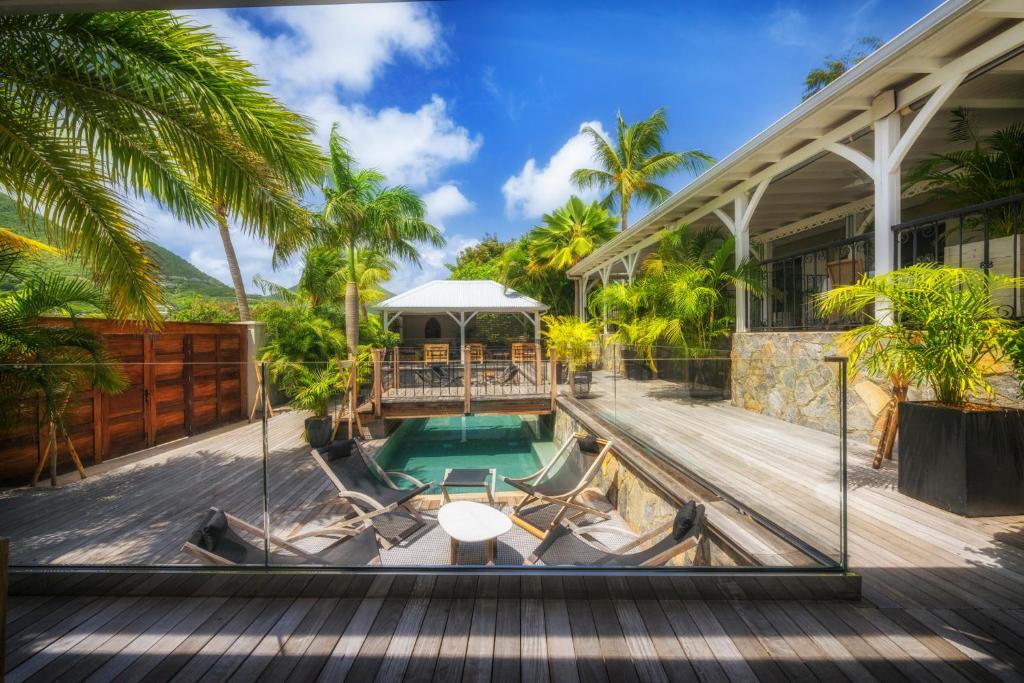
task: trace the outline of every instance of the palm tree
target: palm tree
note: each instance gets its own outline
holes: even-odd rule
[[[419,265],[418,242],[440,247],[446,243],[439,230],[425,220],[424,202],[416,193],[404,186],[386,187],[384,176],[377,171],[357,168],[347,148],[347,141],[338,132],[336,124],[332,129],[329,141],[329,171],[331,186],[324,188],[325,202],[314,239],[322,245],[337,248],[344,258],[348,269],[345,298],[345,327],[350,352],[354,353],[358,345],[360,308],[359,297],[359,252],[368,251],[387,259],[397,259]]]
[[[618,112],[616,136],[614,144],[591,126],[584,126],[583,131],[591,140],[599,169],[579,169],[573,172],[572,179],[580,189],[595,187],[609,191],[602,203],[607,208],[618,206],[621,219],[621,231],[628,229],[628,213],[635,198],[653,205],[669,197],[669,190],[653,181],[683,168],[697,175],[715,162],[712,158],[700,150],[673,152],[663,150],[662,137],[668,128],[664,108],[659,108],[646,119],[628,125]]]
[[[75,315],[84,310],[109,312],[108,300],[89,280],[52,273],[40,274],[21,269],[23,255],[13,249],[0,247],[0,282],[13,280],[18,282],[16,289],[0,295],[0,427],[9,427],[23,417],[20,408],[35,398],[41,410],[39,427],[64,428],[63,417],[75,392],[88,385],[109,393],[115,393],[125,388],[125,377],[108,356],[98,333],[76,324]],[[42,315],[60,313],[71,318],[71,325],[55,326],[39,322]]]
[[[843,54],[839,56],[826,56],[822,66],[811,70],[805,77],[804,84],[805,88],[802,99],[807,99],[821,90],[839,77],[882,45],[882,41],[875,36],[865,36],[858,39],[854,45]]]
[[[190,226],[218,225],[225,236],[228,216],[237,219],[242,229],[272,240],[295,240],[306,227],[293,190],[317,179],[322,169],[319,152],[309,138],[310,122],[282,107],[267,91],[245,61],[208,31],[166,11],[0,16],[0,159],[0,185],[12,194],[26,220],[38,213],[50,239],[89,265],[109,288],[113,315],[159,320],[157,273],[139,240],[139,229],[127,198],[149,196]],[[227,238],[225,248],[234,275],[238,265]],[[240,307],[247,310],[239,275]]]
[[[548,269],[565,271],[614,236],[617,220],[596,202],[587,204],[577,196],[572,196],[565,205],[542,217],[543,225],[533,229],[528,236],[531,258],[531,268],[535,270]]]

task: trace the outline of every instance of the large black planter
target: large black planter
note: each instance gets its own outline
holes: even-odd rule
[[[578,370],[573,374],[571,387],[572,393],[575,397],[580,398],[588,396],[590,392],[592,378],[590,370]]]
[[[965,410],[929,403],[904,402],[900,404],[898,484],[900,493],[967,517],[1024,514],[1024,410],[998,408]]]
[[[333,418],[329,415],[321,417],[310,417],[305,419],[305,432],[307,440],[312,447],[317,448],[325,446],[329,443],[333,424]]]

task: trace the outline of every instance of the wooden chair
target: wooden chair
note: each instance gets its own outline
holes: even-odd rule
[[[423,349],[423,360],[425,364],[438,363],[449,363],[449,345],[445,343],[441,344],[424,344]]]
[[[702,539],[705,526],[705,507],[692,501],[680,508],[672,521],[634,539],[621,547],[609,549],[587,533],[563,524],[551,529],[524,564],[608,566],[629,567],[651,567],[660,566],[690,549],[697,547]],[[660,540],[641,550],[636,550],[656,539]]]
[[[469,351],[470,357],[470,361],[473,363],[482,363],[484,360],[485,348],[483,343],[466,343],[465,348]]]
[[[217,508],[211,508],[204,516],[198,526],[183,545],[182,550],[212,564],[232,566],[243,565],[263,565],[266,558],[262,547],[245,539],[238,531],[243,531],[262,541],[264,537],[264,530]],[[318,535],[343,537],[325,549],[315,553],[306,551],[281,538],[271,535],[270,542],[272,546],[291,554],[286,555],[270,550],[269,560],[272,565],[286,565],[309,564],[336,566],[356,566],[375,565],[380,563],[379,551],[373,528],[352,531],[329,531]]]
[[[513,342],[511,346],[511,362],[519,364],[533,362],[537,359],[538,355],[537,344],[534,342]]]
[[[522,501],[515,506],[511,518],[520,527],[538,537],[542,537],[559,523],[566,514],[572,511],[571,519],[589,514],[608,519],[607,513],[581,501],[581,496],[597,475],[612,446],[612,442],[590,438],[591,444],[600,450],[595,453],[582,451],[580,444],[587,437],[582,434],[574,434],[564,444],[544,468],[526,477],[520,478],[502,477],[506,483],[527,494]],[[543,517],[542,528],[528,518]]]

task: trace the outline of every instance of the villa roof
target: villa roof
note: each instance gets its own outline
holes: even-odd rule
[[[547,311],[548,306],[501,284],[492,280],[435,280],[394,296],[369,308],[376,311],[398,313],[491,312],[526,313]]]
[[[568,270],[569,277],[588,277],[603,268],[621,269],[626,256],[651,247],[671,228],[681,223],[702,226],[720,226],[735,198],[754,192],[759,185],[771,185],[748,227],[751,236],[768,241],[789,235],[860,210],[871,209],[872,183],[855,165],[831,152],[840,141],[868,162],[872,149],[871,122],[892,111],[899,111],[908,126],[924,100],[940,86],[966,73],[963,84],[945,106],[946,110],[958,106],[990,110],[1001,123],[1017,120],[1024,101],[1007,93],[1019,93],[1024,64],[1024,11],[1021,0],[948,0],[764,130]],[[936,116],[904,159],[904,167],[910,167],[930,152],[941,151],[946,144],[947,119]]]

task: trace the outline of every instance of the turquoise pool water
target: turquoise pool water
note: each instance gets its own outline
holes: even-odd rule
[[[376,460],[385,470],[405,472],[424,482],[433,481],[435,485],[430,493],[440,493],[439,485],[447,468],[496,468],[498,477],[496,491],[514,490],[501,480],[502,476],[523,477],[539,470],[555,453],[557,448],[551,440],[550,431],[537,416],[513,416],[503,415],[433,418],[406,420],[391,436]]]

